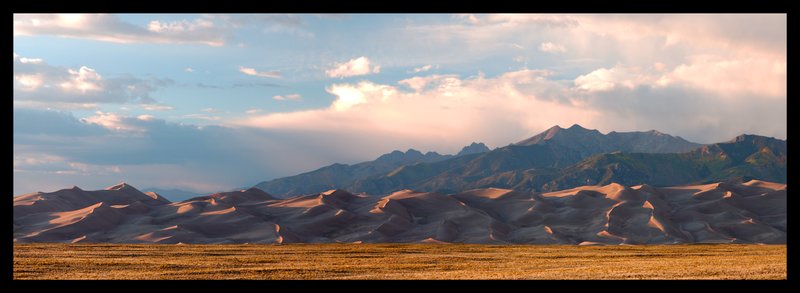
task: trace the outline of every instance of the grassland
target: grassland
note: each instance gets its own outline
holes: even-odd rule
[[[280,245],[138,245],[116,244],[14,244],[13,279],[786,279],[786,245],[675,245],[641,246],[524,246],[408,244],[302,244]]]

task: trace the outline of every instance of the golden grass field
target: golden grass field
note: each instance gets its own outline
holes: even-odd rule
[[[492,245],[432,244],[351,244],[219,245],[49,244],[14,244],[13,279],[786,279],[786,245],[663,245],[641,246]]]

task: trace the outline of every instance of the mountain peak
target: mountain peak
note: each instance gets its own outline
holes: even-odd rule
[[[589,130],[583,127],[578,124],[573,124],[572,126],[567,129],[572,130]]]
[[[405,153],[405,155],[413,155],[418,156],[416,155],[422,156],[423,154],[419,151],[412,148],[409,148]]]
[[[556,125],[537,135],[516,143],[516,145],[528,146],[543,143],[544,141],[548,141],[554,138],[554,137],[561,136],[565,134],[569,137],[573,137],[577,135],[603,135],[596,130],[590,130],[583,127],[578,124],[573,124],[572,126],[566,129]]]
[[[469,146],[466,146],[462,148],[460,152],[458,152],[456,156],[468,155],[470,154],[481,153],[490,151],[490,150],[485,144],[481,142],[481,143],[472,142]]]

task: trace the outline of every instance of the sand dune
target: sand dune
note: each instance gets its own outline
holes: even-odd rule
[[[528,193],[496,188],[478,189],[452,194],[403,190],[384,196],[355,195],[341,189],[283,199],[277,199],[258,189],[218,193],[172,203],[155,193],[143,193],[124,183],[96,191],[85,191],[75,187],[48,193],[31,193],[14,198],[14,242],[42,242],[181,243],[371,243],[382,242],[427,243],[554,244],[592,245],[699,243],[786,243],[786,184],[751,180],[747,182],[724,182],[701,185],[666,187],[643,185],[629,187],[614,183],[602,186],[587,186],[549,193]]]

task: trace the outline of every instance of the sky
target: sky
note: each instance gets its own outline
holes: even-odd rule
[[[293,175],[334,163],[351,164],[376,158],[383,153],[410,148],[451,155],[472,142],[483,142],[492,149],[525,139],[555,125],[566,127],[576,124],[603,132],[656,130],[700,143],[725,142],[744,132],[786,139],[786,14],[709,15],[475,14],[246,14],[219,15],[171,14],[14,14],[14,131],[14,195],[78,186],[88,190],[104,188],[123,181],[139,188],[172,188],[198,192],[211,192],[251,186],[261,181]]]

